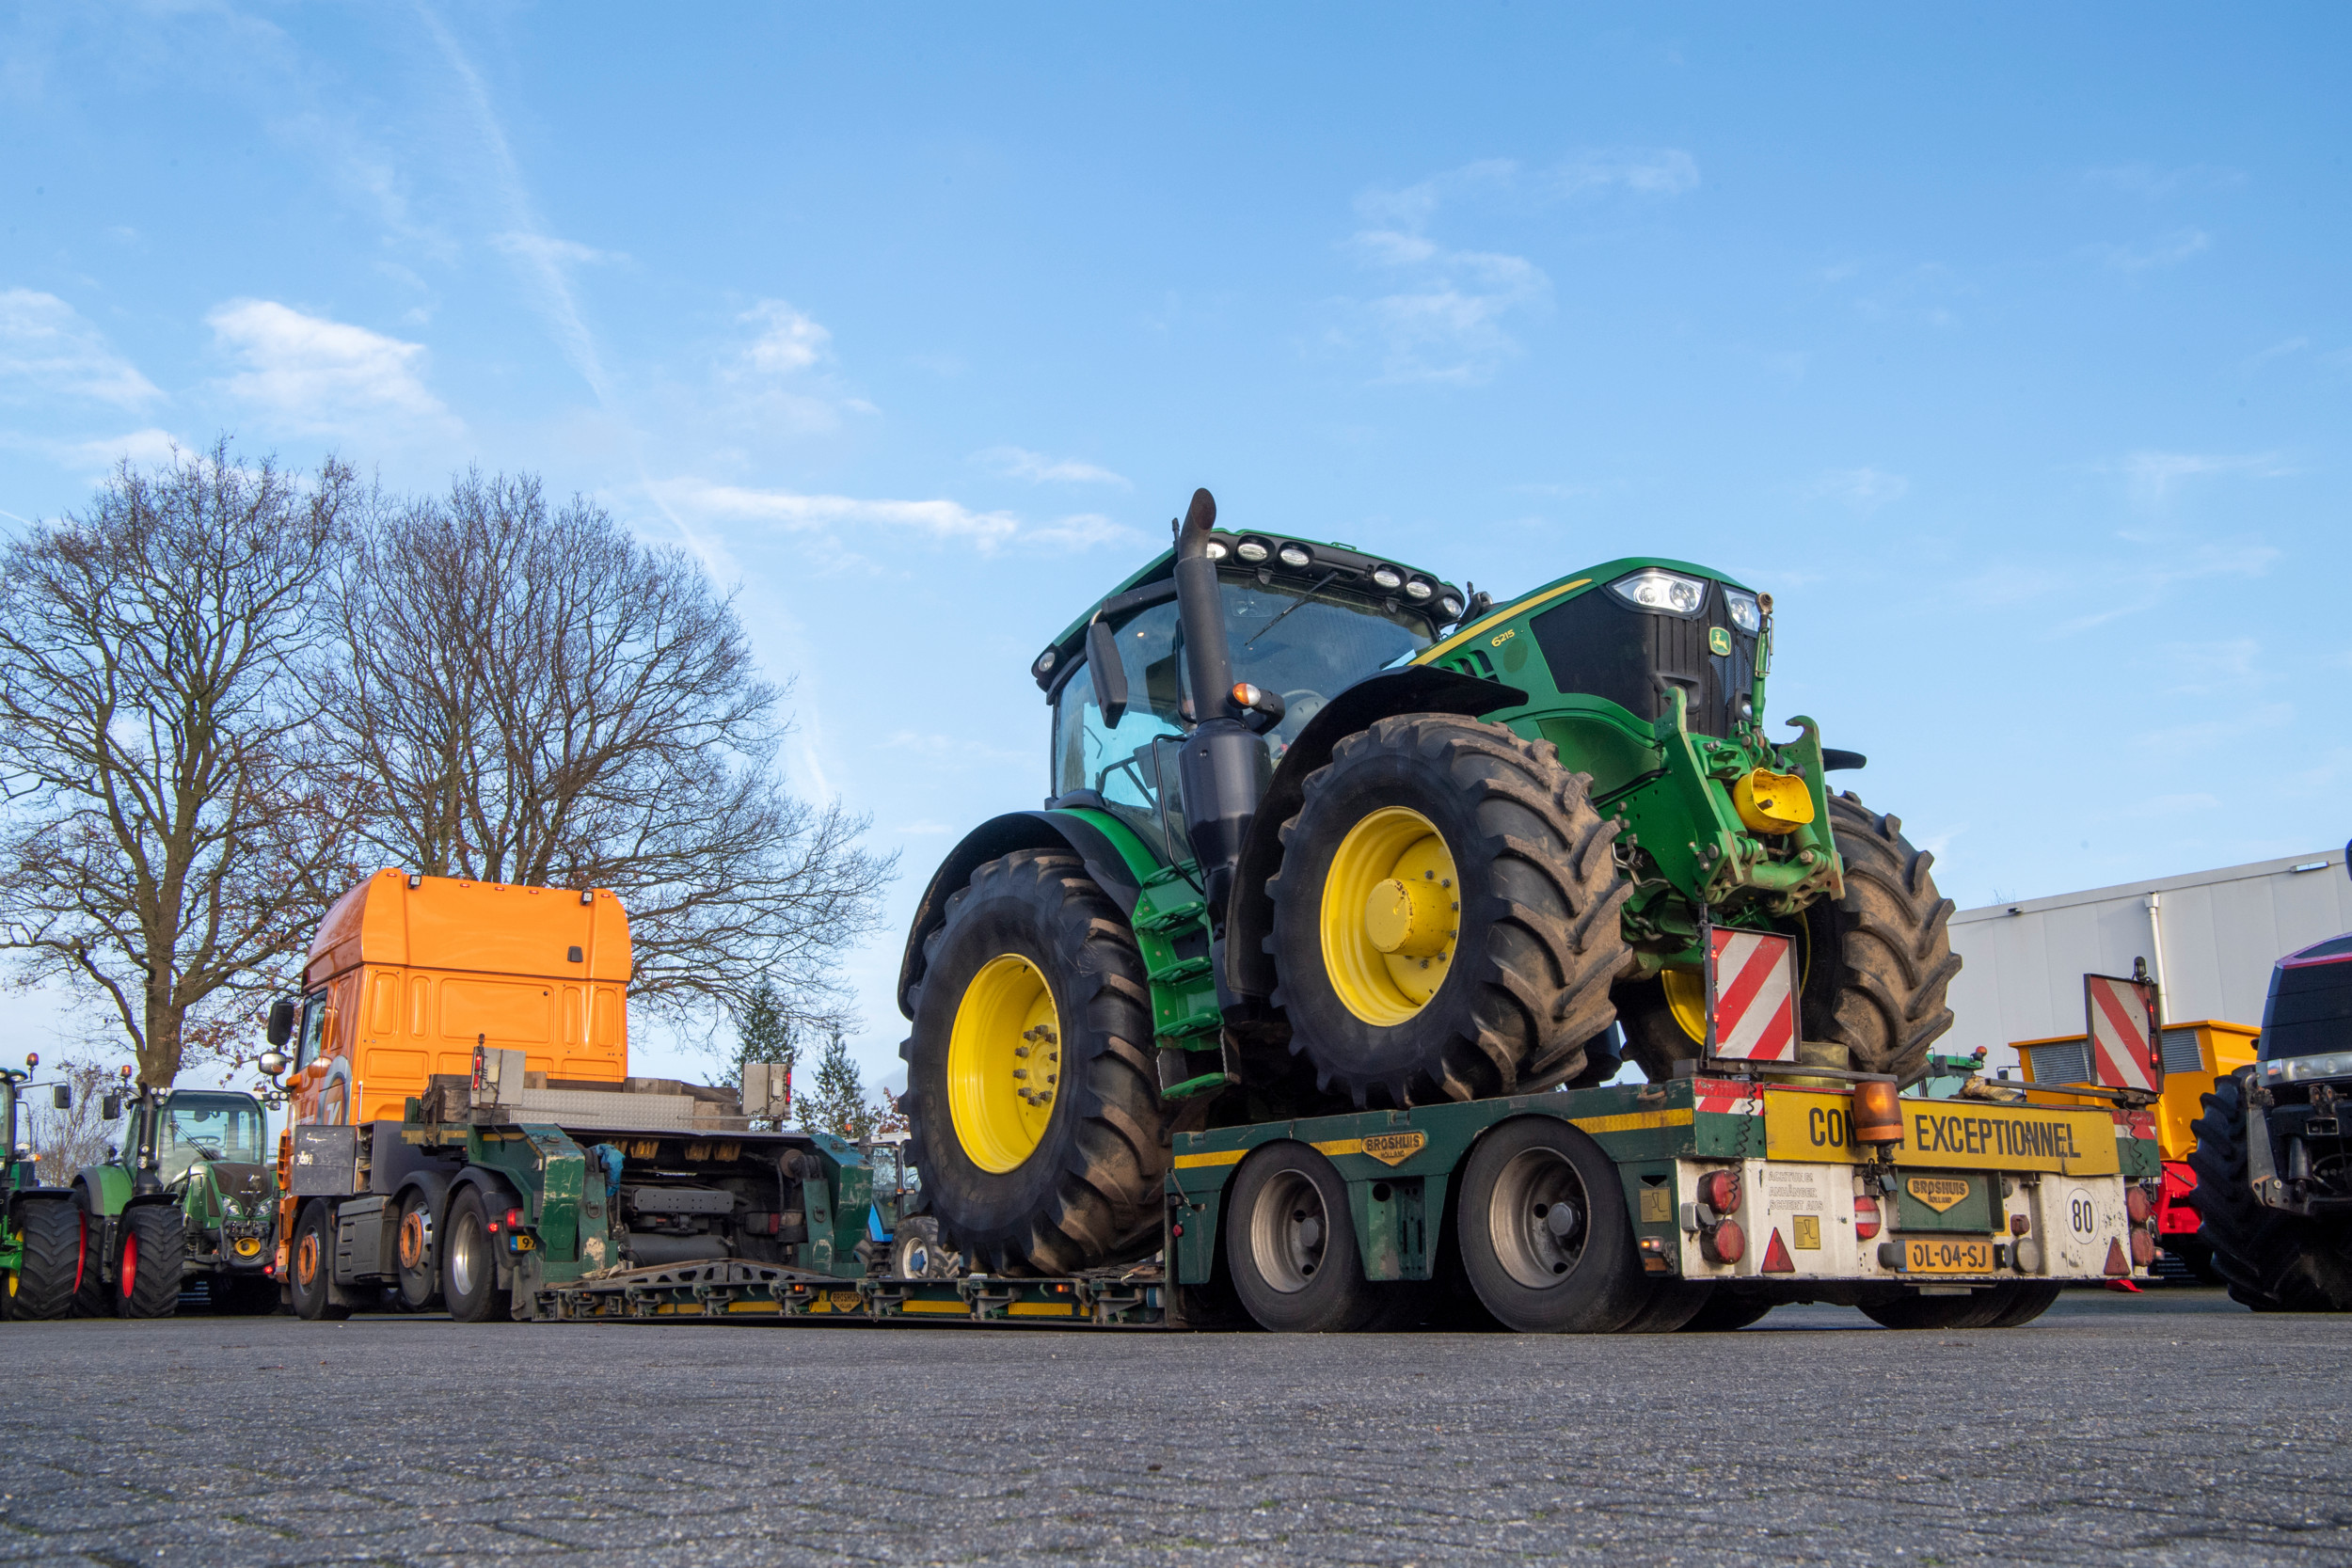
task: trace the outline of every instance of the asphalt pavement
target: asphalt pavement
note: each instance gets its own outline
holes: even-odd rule
[[[2024,1330],[1897,1334],[1837,1307],[1784,1308],[1737,1335],[1567,1338],[1437,1335],[1307,1338],[800,1324],[454,1325],[441,1319],[90,1321],[0,1326],[9,1374],[0,1398],[0,1561],[184,1564],[429,1563],[560,1558],[568,1563],[1445,1562],[2337,1563],[2352,1561],[2352,1464],[2342,1387],[2352,1319],[2251,1316],[2212,1291],[2166,1288],[2135,1297],[2081,1291]]]

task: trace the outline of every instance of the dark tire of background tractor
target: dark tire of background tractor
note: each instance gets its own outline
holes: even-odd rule
[[[1223,1229],[1224,1252],[1235,1292],[1252,1320],[1269,1332],[1306,1333],[1359,1332],[1390,1325],[1420,1300],[1400,1301],[1393,1291],[1365,1279],[1345,1183],[1327,1157],[1304,1144],[1284,1141],[1263,1146],[1243,1162],[1231,1185]]]
[[[150,1202],[127,1207],[122,1216],[122,1251],[119,1263],[115,1302],[117,1316],[127,1319],[153,1319],[175,1315],[185,1260],[186,1232],[183,1212],[177,1204]]]
[[[1655,1289],[1641,1264],[1616,1166],[1589,1136],[1555,1117],[1529,1117],[1501,1123],[1482,1137],[1466,1162],[1453,1217],[1459,1227],[1463,1268],[1481,1303],[1504,1325],[1523,1333],[1611,1333],[1624,1329],[1647,1307]]]
[[[1996,1292],[2006,1292],[2005,1303],[1985,1326],[1999,1329],[2021,1327],[2042,1316],[2059,1298],[2063,1287],[2054,1283],[2037,1284],[2019,1284],[1996,1287]]]
[[[2174,1241],[2162,1243],[2164,1250],[2171,1255],[2198,1283],[2212,1287],[2222,1287],[2227,1283],[2215,1264],[2213,1247],[2201,1242]]]
[[[20,1199],[17,1215],[21,1230],[21,1262],[14,1275],[8,1305],[9,1318],[22,1321],[48,1321],[72,1315],[82,1255],[80,1212],[68,1196]]]
[[[1162,1188],[1167,1169],[1167,1113],[1159,1096],[1148,977],[1132,929],[1117,906],[1067,852],[1022,850],[981,865],[947,902],[944,924],[926,941],[924,975],[912,995],[912,1032],[900,1050],[909,1072],[907,1159],[921,1170],[929,1206],[947,1244],[971,1254],[979,1272],[1059,1274],[1148,1256],[1160,1245]],[[1025,957],[1043,975],[1061,1023],[1063,1084],[1037,1148],[1009,1171],[986,1171],[963,1149],[950,1117],[949,1039],[965,990],[983,965],[1007,953]]]
[[[1550,743],[1525,740],[1502,726],[1443,714],[1389,717],[1335,746],[1330,763],[1306,779],[1301,810],[1281,827],[1282,865],[1266,886],[1276,910],[1267,946],[1278,971],[1276,1000],[1292,1023],[1292,1049],[1311,1061],[1321,1085],[1361,1105],[1433,1103],[1543,1090],[1577,1078],[1586,1068],[1585,1047],[1613,1022],[1609,987],[1629,958],[1619,917],[1632,886],[1617,878],[1613,847],[1620,826],[1591,804],[1588,775],[1566,771]],[[1406,807],[1430,820],[1454,860],[1459,884],[1459,929],[1447,976],[1421,1010],[1392,1026],[1369,1022],[1342,1000],[1325,963],[1322,906],[1331,864],[1352,829],[1384,807]]]
[[[74,1188],[74,1205],[81,1228],[80,1247],[82,1259],[80,1281],[74,1295],[72,1315],[76,1317],[111,1316],[108,1286],[103,1277],[105,1238],[104,1220],[90,1212],[86,1187]]]
[[[2352,1309],[2352,1235],[2342,1223],[2328,1225],[2265,1207],[2254,1198],[2248,1173],[2246,1073],[2221,1078],[2202,1099],[2202,1113],[2191,1126],[2197,1139],[2188,1159],[2197,1182],[2186,1199],[2201,1216],[2199,1236],[2211,1249],[2211,1261],[2234,1300],[2257,1312],[2329,1312]]]
[[[1678,1333],[1715,1333],[1739,1331],[1756,1323],[1769,1313],[1776,1304],[1765,1298],[1719,1287],[1705,1305],[1679,1327]]]

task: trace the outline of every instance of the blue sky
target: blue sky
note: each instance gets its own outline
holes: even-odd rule
[[[213,437],[307,465],[332,450],[398,486],[435,486],[471,462],[594,495],[648,538],[686,544],[739,591],[771,671],[797,675],[796,784],[873,813],[875,845],[905,852],[887,933],[851,966],[871,1073],[896,1068],[896,949],[919,883],[962,827],[1044,793],[1044,709],[1024,669],[1046,637],[1153,549],[1197,483],[1237,523],[1348,541],[1507,593],[1620,554],[1654,551],[1720,564],[1776,594],[1780,632],[1772,704],[1874,759],[1852,784],[1938,852],[1943,887],[1964,906],[2318,848],[2352,832],[2345,436],[2352,400],[2346,19],[2336,8],[1650,8],[1639,14],[1539,7],[882,9],[325,6],[10,6],[0,18],[0,527],[75,507],[112,461]],[[40,1045],[48,1012],[20,1000],[0,1020]]]

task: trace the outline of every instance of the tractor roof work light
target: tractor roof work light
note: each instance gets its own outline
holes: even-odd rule
[[[1268,541],[1252,537],[1246,537],[1237,542],[1234,552],[1241,561],[1255,563],[1266,561],[1273,552]]]
[[[1405,580],[1403,573],[1393,566],[1383,564],[1375,567],[1372,573],[1373,581],[1383,590],[1393,591],[1401,587]]]
[[[1610,584],[1611,591],[1637,608],[1681,615],[1696,614],[1705,605],[1708,585],[1704,580],[1658,567],[1645,567]]]
[[[1305,569],[1312,563],[1313,558],[1312,552],[1306,546],[1295,542],[1285,542],[1279,550],[1279,558],[1283,564],[1295,569]]]
[[[1425,578],[1416,578],[1406,582],[1404,590],[1407,597],[1417,601],[1425,601],[1432,597],[1435,593],[1435,586]]]

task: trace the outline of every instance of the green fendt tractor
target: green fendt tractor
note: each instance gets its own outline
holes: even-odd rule
[[[156,1090],[142,1085],[134,1096],[120,1152],[111,1161],[78,1171],[72,1195],[88,1220],[91,1266],[84,1270],[81,1307],[87,1313],[148,1318],[173,1314],[184,1285],[199,1279],[214,1310],[262,1314],[278,1309],[280,1291],[271,1275],[278,1185],[265,1145],[266,1115],[258,1099],[236,1091]],[[119,1099],[108,1097],[108,1120],[122,1114]]]
[[[1603,1081],[1628,1054],[1653,1079],[1670,1076],[1707,1044],[1709,955],[1742,929],[1792,933],[1801,958],[1801,1035],[1817,1064],[1915,1079],[1948,1022],[1949,910],[1897,821],[1825,789],[1824,773],[1864,759],[1823,748],[1811,720],[1775,742],[1764,725],[1772,600],[1716,572],[1668,559],[1622,558],[1501,603],[1355,547],[1216,528],[1215,501],[1202,490],[1166,552],[1074,621],[1031,666],[1051,707],[1052,798],[977,827],[945,860],[920,901],[901,962],[913,1154],[944,1235],[986,1271],[1062,1273],[1147,1254],[1157,1246],[1170,1132],[1350,1108],[1483,1099]]]
[[[5,1275],[5,1296],[0,1305],[9,1320],[50,1320],[71,1315],[82,1267],[81,1226],[69,1191],[41,1184],[32,1147],[19,1139],[31,1132],[20,1123],[20,1109],[40,1059],[37,1053],[26,1056],[26,1070],[0,1069],[0,1121],[5,1121],[6,1146],[0,1152],[0,1198],[5,1200],[5,1225],[0,1227],[0,1275]],[[52,1087],[55,1107],[62,1111],[72,1106],[70,1086],[58,1085]]]

